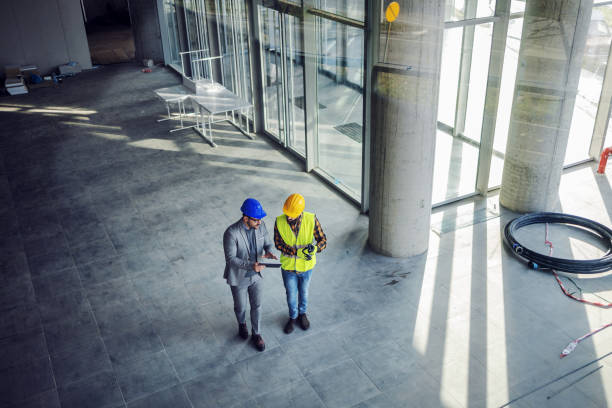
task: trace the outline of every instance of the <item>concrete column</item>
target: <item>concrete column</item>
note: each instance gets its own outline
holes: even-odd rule
[[[530,0],[526,4],[513,104],[504,165],[500,198],[501,205],[518,212],[549,211],[555,209],[558,202],[558,191],[574,106],[584,50],[592,9],[592,0]]]
[[[372,76],[371,125],[370,203],[369,244],[376,251],[392,257],[408,257],[427,251],[430,226],[432,186],[440,68],[443,34],[443,13],[445,0],[399,0],[400,8],[399,18],[389,26],[384,20],[384,8],[380,17],[370,22],[373,31],[379,33],[378,62],[374,64]]]

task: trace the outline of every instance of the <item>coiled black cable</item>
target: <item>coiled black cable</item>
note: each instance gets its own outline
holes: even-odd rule
[[[541,212],[524,215],[513,220],[506,225],[504,231],[505,241],[516,255],[529,261],[529,266],[535,269],[551,269],[578,274],[591,274],[600,273],[612,270],[612,230],[604,225],[582,217],[561,213]],[[514,236],[517,230],[528,225],[539,223],[553,223],[575,225],[586,229],[600,237],[605,246],[606,244],[608,249],[604,256],[598,259],[586,260],[579,260],[559,258],[549,256],[530,250],[517,241]]]

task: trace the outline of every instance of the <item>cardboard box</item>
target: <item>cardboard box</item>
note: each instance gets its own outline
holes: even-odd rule
[[[16,65],[7,65],[4,70],[6,76],[4,84],[7,91],[10,95],[14,95],[27,94],[28,90],[23,79],[22,71],[20,66]]]
[[[16,78],[21,76],[21,71],[20,66],[16,65],[9,65],[5,66],[4,70],[6,77],[7,78],[11,77],[15,77]]]
[[[42,82],[34,84],[30,84],[29,83],[28,88],[33,89],[42,88],[58,86],[57,85],[53,80],[43,80]]]

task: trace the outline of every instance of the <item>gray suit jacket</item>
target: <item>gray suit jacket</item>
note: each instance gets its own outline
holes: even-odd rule
[[[257,259],[250,259],[248,241],[248,237],[241,217],[239,221],[229,226],[226,230],[223,237],[223,242],[226,264],[224,274],[224,278],[230,286],[239,286],[247,280],[254,282],[262,278],[259,273],[250,278],[246,278],[245,274],[250,270]],[[263,220],[260,226],[255,232],[257,252],[257,257],[261,256],[265,252],[272,252],[273,244],[269,236],[265,223]]]

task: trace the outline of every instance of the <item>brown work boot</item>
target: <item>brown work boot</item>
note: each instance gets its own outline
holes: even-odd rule
[[[293,332],[294,328],[294,324],[296,321],[296,319],[292,319],[290,317],[284,328],[284,332],[287,334],[289,334]]]
[[[246,340],[249,336],[248,332],[247,325],[246,323],[243,323],[239,324],[239,329],[238,333],[240,337]]]
[[[307,314],[302,314],[298,316],[298,320],[302,329],[305,330],[306,330],[310,327],[310,323],[306,315]]]
[[[258,350],[259,351],[264,351],[265,349],[265,343],[261,335],[257,334],[252,334],[252,336],[251,338],[254,345]]]

